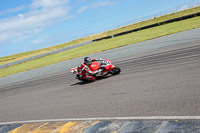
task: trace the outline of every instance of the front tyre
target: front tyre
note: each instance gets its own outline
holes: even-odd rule
[[[121,71],[122,70],[118,67],[115,67],[115,69],[114,67],[110,73],[111,74],[116,75],[120,73]]]

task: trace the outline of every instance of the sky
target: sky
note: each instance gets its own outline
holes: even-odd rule
[[[126,25],[170,13],[182,10],[196,6],[200,4],[200,0],[131,0],[0,0],[0,57],[2,57],[28,51],[44,48],[60,44],[74,40],[79,38],[106,31]]]

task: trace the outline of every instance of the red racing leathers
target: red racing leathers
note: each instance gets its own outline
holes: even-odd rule
[[[90,69],[88,65],[87,65],[83,62],[82,64],[81,62],[80,70],[80,74],[81,72],[80,78],[92,81],[96,80],[95,79],[94,75],[98,73],[99,71],[100,70],[93,71]],[[99,59],[93,59],[92,58],[91,63],[97,61],[99,61]]]

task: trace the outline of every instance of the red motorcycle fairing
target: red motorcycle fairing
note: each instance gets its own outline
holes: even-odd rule
[[[119,69],[121,68],[114,66],[116,65],[112,65],[111,61],[107,59],[104,60],[96,61],[91,64],[89,68],[90,68],[91,71],[95,71],[100,69],[100,67],[106,68],[102,71],[103,72],[96,74],[98,75],[92,76],[90,74],[90,76],[82,70],[85,70],[86,67],[83,67],[81,71],[80,69],[79,71],[80,67],[73,68],[72,67],[71,72],[77,74],[83,78],[84,79],[91,81],[95,81],[96,78],[101,78],[106,76],[110,74],[115,75],[115,74],[119,74],[121,70]],[[115,70],[117,69],[118,71]]]
[[[103,67],[106,69],[102,72],[106,72],[110,71],[111,67],[111,65],[108,65]]]
[[[98,62],[94,62],[90,65],[90,69],[93,71],[99,70],[100,66],[100,63]]]
[[[106,65],[101,65],[104,66],[105,70],[102,72],[107,72],[113,70],[111,69],[115,68],[115,65],[112,65],[111,61],[109,59],[105,59],[104,62],[101,63]]]
[[[115,65],[111,65],[111,69],[115,68]]]

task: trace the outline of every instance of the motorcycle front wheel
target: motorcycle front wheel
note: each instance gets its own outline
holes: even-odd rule
[[[122,70],[118,67],[116,67],[112,69],[113,70],[108,73],[115,75],[116,75],[120,73],[121,71]]]

